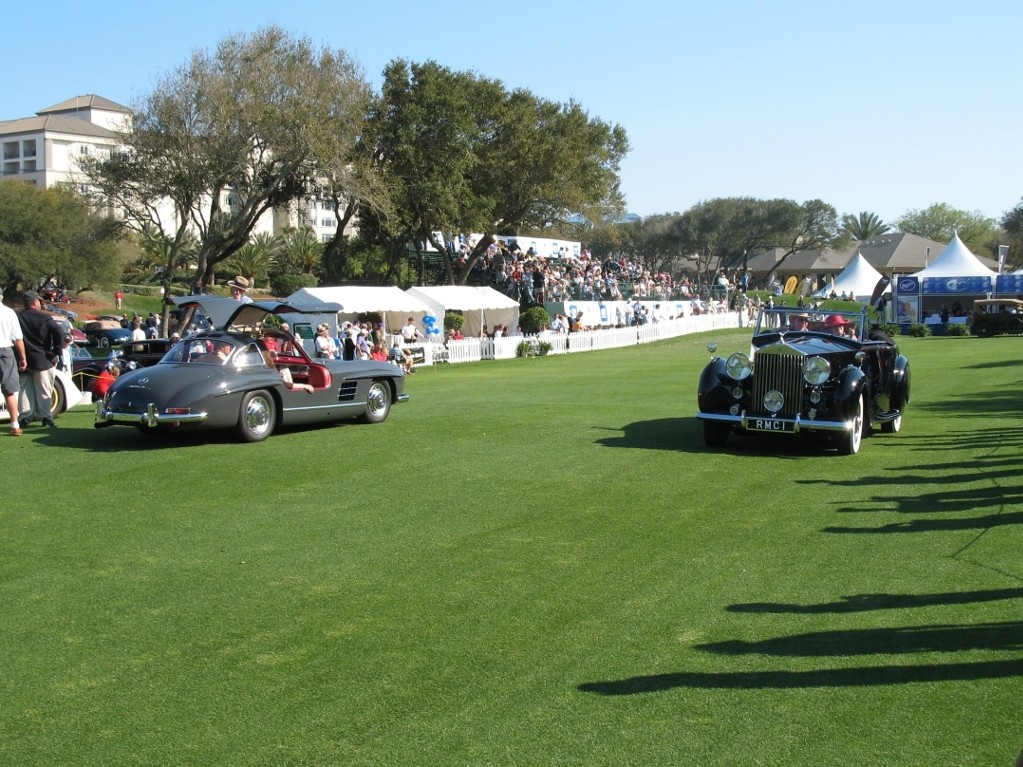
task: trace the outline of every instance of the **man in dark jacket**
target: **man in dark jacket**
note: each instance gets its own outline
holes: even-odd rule
[[[23,309],[19,314],[28,367],[21,375],[20,426],[25,427],[38,418],[44,426],[53,426],[52,393],[56,365],[63,347],[63,332],[53,316],[41,310],[40,294],[28,290],[23,296]]]

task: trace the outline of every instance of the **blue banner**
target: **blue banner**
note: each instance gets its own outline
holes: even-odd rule
[[[916,276],[902,275],[895,276],[895,292],[899,294],[914,294],[919,292],[919,280]]]
[[[988,276],[966,276],[964,277],[925,277],[922,282],[923,294],[985,294],[991,292],[992,286],[992,279]]]
[[[996,277],[996,292],[1001,293],[1016,293],[1023,294],[1023,274],[1003,274]]]

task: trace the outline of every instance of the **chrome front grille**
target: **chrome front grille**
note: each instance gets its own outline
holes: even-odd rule
[[[804,385],[802,374],[803,356],[798,354],[781,354],[759,353],[755,356],[752,412],[755,414],[766,415],[763,405],[763,398],[768,391],[776,390],[782,393],[784,400],[784,405],[777,415],[780,417],[793,418],[799,413]]]

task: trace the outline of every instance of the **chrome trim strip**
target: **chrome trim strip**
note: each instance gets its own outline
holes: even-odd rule
[[[749,416],[744,412],[739,415],[708,413],[698,412],[695,417],[702,420],[725,422],[736,424],[746,429],[749,418],[757,418],[776,421],[793,425],[793,430],[785,433],[798,433],[802,431],[813,431],[817,430],[834,431],[849,431],[852,427],[852,422],[836,421],[808,420],[802,419],[799,415],[795,418],[775,418],[768,416]],[[769,433],[759,430],[752,430],[758,433]]]

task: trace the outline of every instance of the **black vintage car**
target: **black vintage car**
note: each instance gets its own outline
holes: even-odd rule
[[[271,314],[309,311],[318,314],[342,309],[338,304],[306,307],[277,302],[240,303],[231,299],[202,296],[194,299],[215,320],[217,329],[197,332],[172,345],[158,364],[124,373],[112,384],[103,401],[96,405],[96,428],[131,424],[146,433],[191,429],[234,428],[246,442],[265,440],[278,426],[317,423],[359,418],[371,424],[385,420],[393,404],[406,401],[403,372],[397,366],[384,362],[311,359],[292,335],[263,322]]]
[[[825,311],[806,314],[797,309],[762,309],[757,321],[749,354],[735,353],[724,359],[715,355],[716,344],[708,345],[712,358],[699,377],[697,418],[703,421],[705,441],[711,447],[723,447],[731,433],[808,434],[831,436],[842,454],[857,454],[862,440],[876,424],[883,432],[898,433],[910,395],[909,361],[885,333],[869,327],[866,309],[858,313]]]
[[[1009,334],[1018,335],[1023,334],[1023,300],[1008,298],[976,300],[968,319],[968,326],[971,334],[983,338],[987,338],[999,334]]]

